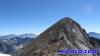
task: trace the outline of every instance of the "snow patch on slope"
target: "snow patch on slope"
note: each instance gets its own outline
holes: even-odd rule
[[[11,56],[7,54],[1,54],[0,52],[0,56]]]

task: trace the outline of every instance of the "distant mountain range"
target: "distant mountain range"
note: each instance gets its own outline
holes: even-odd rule
[[[0,36],[0,39],[8,39],[16,37],[23,38],[29,37],[30,38],[35,38],[37,36],[34,34],[24,34],[20,35],[11,34],[7,35]]]
[[[91,37],[95,37],[100,39],[100,34],[99,33],[91,32],[89,33],[88,33]]]
[[[18,35],[18,36],[13,34],[9,34],[11,35],[0,36],[0,53],[10,54],[15,51],[21,48],[31,42],[36,38],[36,35],[34,34],[26,34]]]

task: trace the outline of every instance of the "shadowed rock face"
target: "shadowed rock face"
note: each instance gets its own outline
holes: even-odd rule
[[[53,25],[45,31],[38,36],[35,41],[23,48],[23,49],[19,51],[12,55],[15,56],[94,56],[99,55],[99,53],[95,54],[70,54],[62,55],[58,53],[59,50],[66,49],[72,49],[70,50],[74,49],[85,50],[95,49],[92,43],[92,41],[90,41],[89,37],[85,30],[81,28],[79,24],[71,19],[67,17],[66,17],[62,19]]]

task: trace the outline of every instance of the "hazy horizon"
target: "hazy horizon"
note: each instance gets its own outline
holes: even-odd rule
[[[99,7],[100,3],[99,4],[100,0],[83,0],[85,1],[79,0],[0,0],[0,35],[16,34],[18,35],[22,34],[31,33],[38,35],[42,32],[48,28],[52,25],[59,20],[64,17],[70,17],[77,22],[82,26],[82,28],[86,29],[87,32],[93,32],[100,33],[100,22],[99,24],[100,18],[99,20],[100,16],[100,5]]]

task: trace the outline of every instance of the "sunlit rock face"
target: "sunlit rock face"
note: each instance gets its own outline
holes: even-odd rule
[[[92,53],[90,54],[82,53],[84,54],[61,54],[60,55],[59,50],[67,49],[65,50],[75,50],[73,49],[78,50],[86,50],[95,49],[96,47],[94,49],[94,47],[90,40],[88,35],[84,29],[82,29],[78,23],[68,17],[66,17],[60,20],[49,28],[42,33],[37,37],[35,41],[34,41],[30,44],[25,47],[21,50],[13,54],[13,56],[94,56],[99,55],[99,53],[93,54]]]

